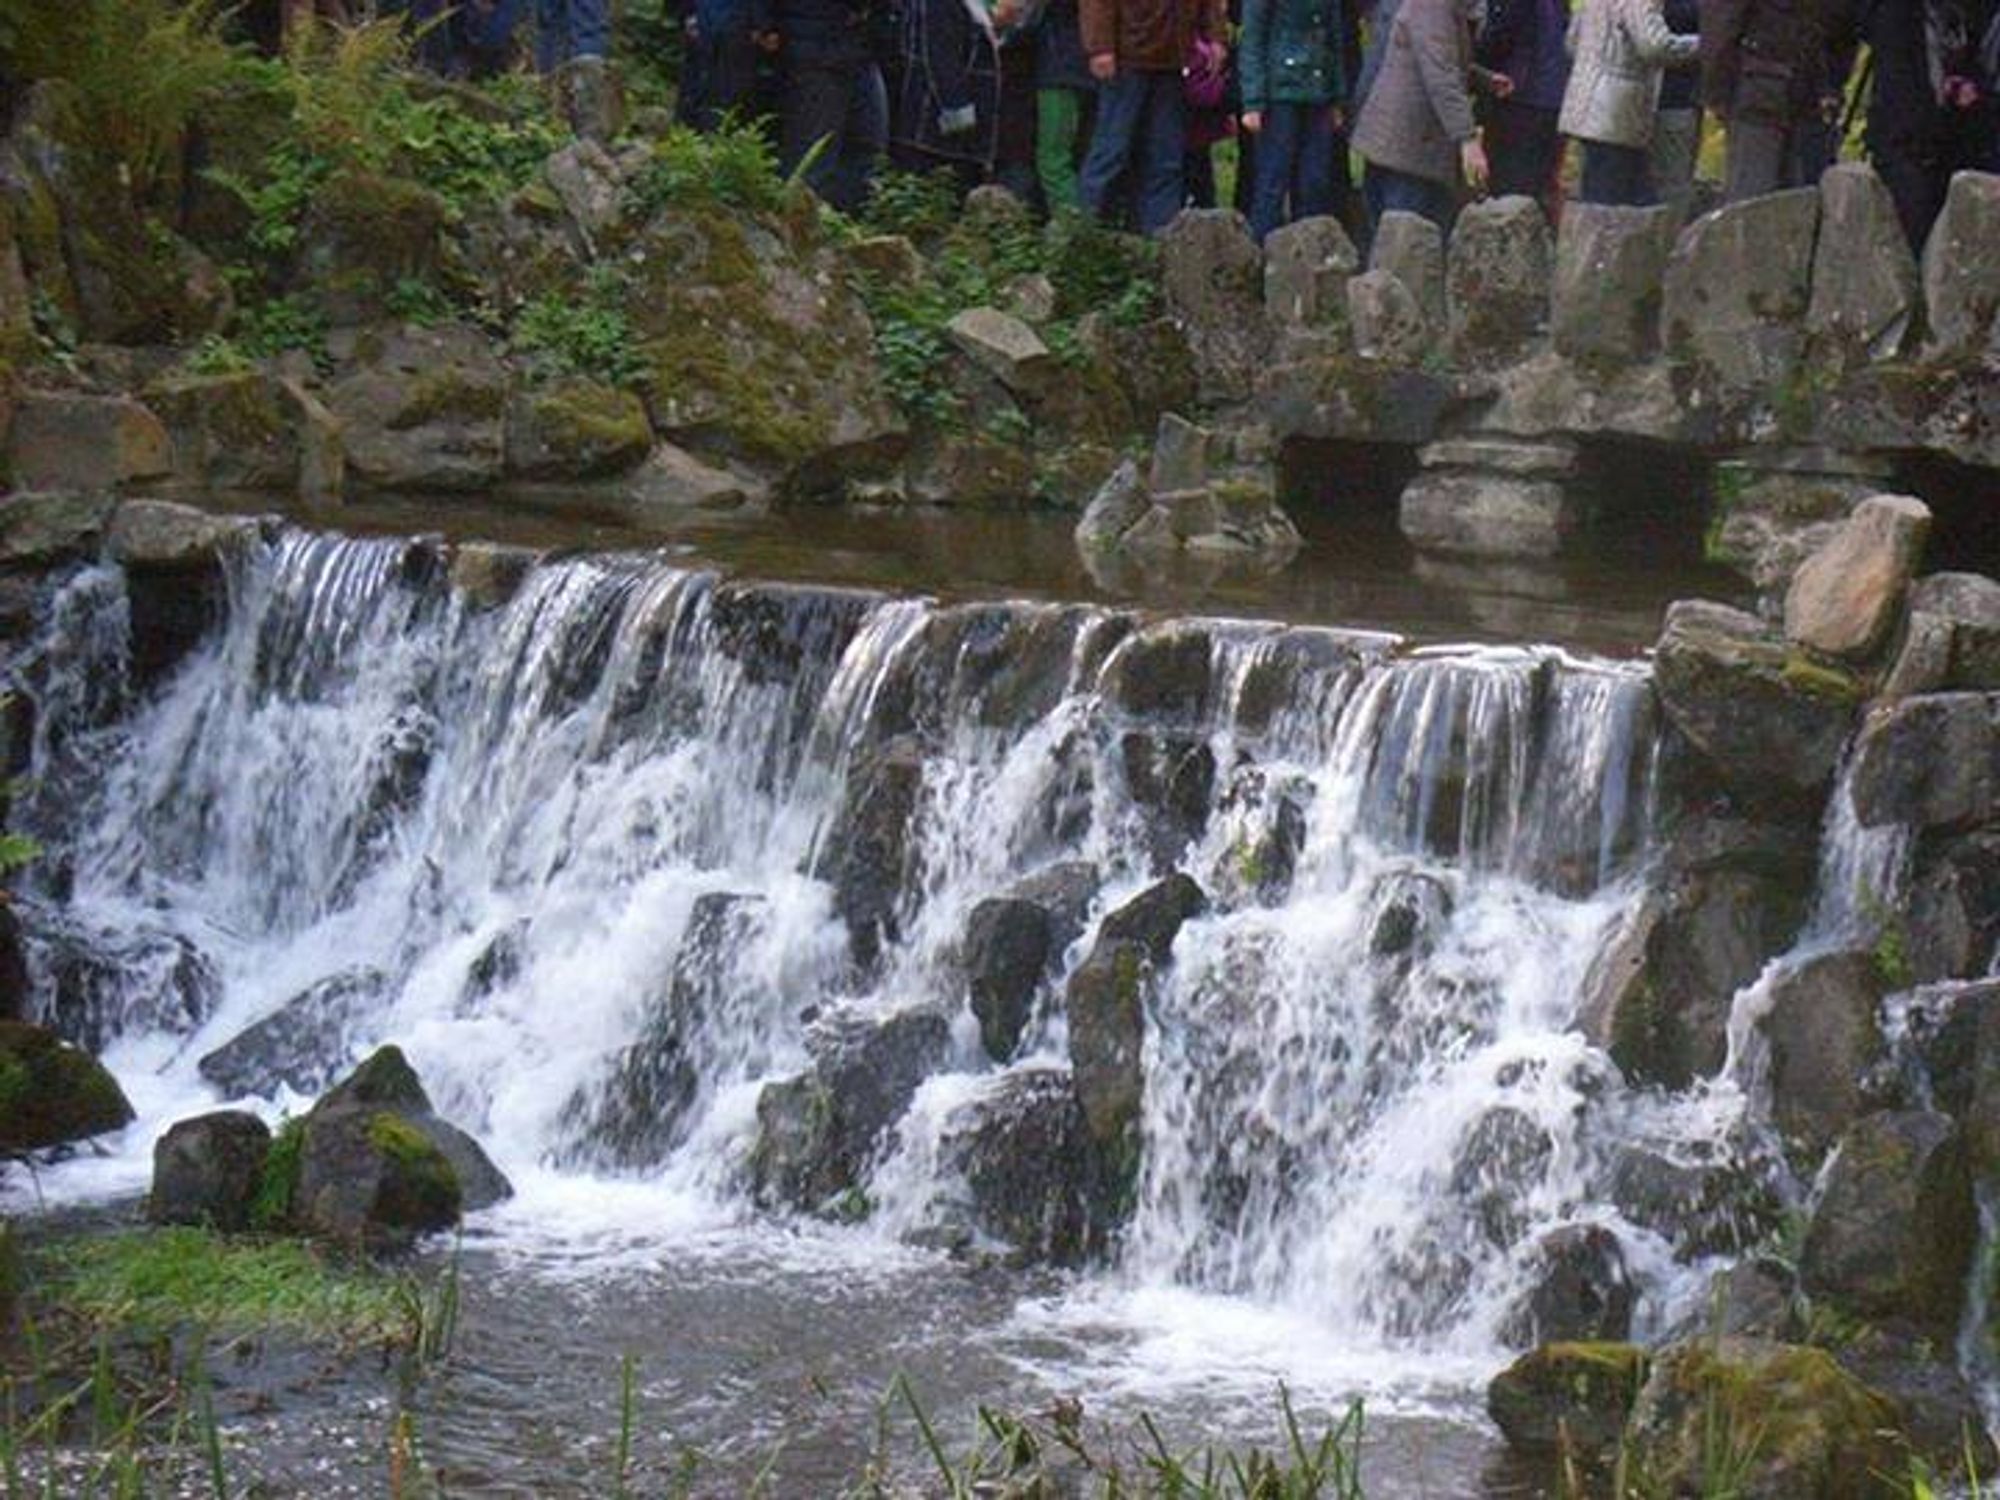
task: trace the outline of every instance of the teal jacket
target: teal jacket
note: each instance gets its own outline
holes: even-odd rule
[[[1244,0],[1242,32],[1238,55],[1243,109],[1260,111],[1277,104],[1330,104],[1344,101],[1346,91],[1343,64],[1341,0]]]

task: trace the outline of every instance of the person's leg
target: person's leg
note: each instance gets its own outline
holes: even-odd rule
[[[1182,206],[1211,209],[1217,206],[1217,198],[1212,149],[1209,144],[1193,145],[1184,144],[1182,156]]]
[[[1114,190],[1126,172],[1137,142],[1146,104],[1145,74],[1123,69],[1111,80],[1098,86],[1096,114],[1091,142],[1080,171],[1079,190],[1082,207],[1095,218],[1106,219]],[[1180,148],[1176,141],[1176,160]]]
[[[1393,211],[1413,213],[1428,219],[1447,232],[1455,215],[1456,205],[1452,193],[1444,184],[1370,164],[1368,172],[1370,186],[1374,189],[1379,206],[1376,218]]]
[[[1141,233],[1154,234],[1166,228],[1179,213],[1185,201],[1186,120],[1180,75],[1172,72],[1142,73],[1142,125],[1138,143],[1140,166],[1138,217]]]
[[[1488,156],[1492,196],[1522,195],[1539,198],[1541,189],[1536,173],[1532,116],[1539,112],[1507,100],[1489,100],[1486,105],[1484,142]]]
[[[1872,163],[1894,202],[1898,219],[1914,252],[1921,256],[1931,228],[1942,209],[1948,190],[1948,174],[1929,154],[1913,143],[1895,142],[1872,150]]]
[[[1618,206],[1636,206],[1642,199],[1635,162],[1643,162],[1643,156],[1636,149],[1598,141],[1584,141],[1580,189],[1581,201],[1595,205]]]
[[[1291,212],[1294,219],[1338,214],[1341,201],[1336,187],[1336,173],[1344,170],[1345,136],[1333,128],[1333,106],[1297,106],[1300,122],[1299,141],[1291,189]]]
[[[829,202],[844,213],[857,213],[866,202],[876,171],[888,146],[889,114],[885,80],[879,68],[871,62],[850,71],[851,85],[847,93],[845,116],[838,141],[837,170]]]
[[[1084,97],[1077,91],[1064,88],[1041,88],[1036,94],[1036,175],[1049,213],[1077,210],[1081,205],[1076,162],[1076,149]]]
[[[538,71],[544,74],[553,73],[567,58],[567,0],[536,0],[535,15],[536,32],[535,59]]]
[[[1730,204],[1777,191],[1784,180],[1789,145],[1787,132],[1779,126],[1748,122],[1731,122],[1727,129],[1725,198]]]
[[[796,66],[788,71],[782,95],[779,164],[787,178],[804,167],[804,182],[824,200],[834,201],[843,133],[854,83],[851,69],[827,66]]]
[[[1265,109],[1258,139],[1249,223],[1252,235],[1260,242],[1287,220],[1287,204],[1292,195],[1300,148],[1300,127],[1303,111],[1295,105],[1275,104]]]
[[[1694,177],[1698,159],[1702,116],[1698,109],[1662,110],[1657,118],[1650,150],[1650,167],[1655,191],[1685,219],[1692,203]]]
[[[609,52],[610,24],[607,0],[568,0],[568,44],[570,57],[606,58]]]

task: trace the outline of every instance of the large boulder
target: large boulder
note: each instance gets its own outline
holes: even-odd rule
[[[1909,594],[1910,639],[1929,635],[1940,643],[1935,668],[1919,680],[1904,679],[1905,692],[2000,689],[2000,581],[1978,574],[1946,571],[1919,579]],[[1893,676],[1905,678],[1900,670]]]
[[[1957,1328],[1979,1229],[1964,1135],[1947,1116],[1922,1110],[1872,1114],[1854,1124],[1841,1138],[1823,1176],[1799,1261],[1803,1290],[1856,1318],[1911,1324],[1947,1343]]]
[[[1420,303],[1404,280],[1389,270],[1375,269],[1356,275],[1346,283],[1347,318],[1354,351],[1360,358],[1398,366],[1419,366],[1434,346],[1435,332]]]
[[[1572,360],[1630,364],[1650,358],[1658,348],[1660,310],[1664,270],[1673,248],[1678,221],[1671,206],[1640,208],[1575,202],[1565,205],[1557,236],[1552,296],[1552,332],[1555,349]]]
[[[1568,1449],[1598,1460],[1615,1452],[1629,1414],[1648,1375],[1646,1351],[1629,1343],[1548,1343],[1521,1356],[1492,1380],[1487,1389],[1487,1410],[1511,1447],[1537,1457]]]
[[[1982,980],[1945,987],[1934,1014],[1925,1015],[1917,1038],[1916,1057],[1929,1083],[1933,1105],[1957,1121],[1964,1134],[1971,1167],[1978,1179],[1989,1180],[2000,1170],[2000,981]]]
[[[1866,827],[1908,823],[1923,828],[1971,827],[1991,822],[2000,808],[2000,694],[1948,693],[1914,696],[1875,706],[1857,736],[1851,780],[1855,814]]]
[[[788,497],[838,493],[849,480],[886,477],[903,458],[909,435],[882,382],[866,312],[833,251],[799,252],[774,227],[736,214],[704,211],[661,214],[639,232],[627,254],[630,287],[624,304],[644,365],[640,386],[656,433],[709,461],[738,461],[769,475]]]
[[[99,1062],[45,1028],[21,1022],[0,1022],[0,1154],[17,1153],[62,1145],[121,1128],[134,1118],[133,1110],[115,1079]]]
[[[873,971],[888,946],[899,938],[908,902],[919,886],[919,847],[912,835],[924,788],[925,768],[921,745],[906,737],[854,758],[839,808],[814,854],[809,873],[832,885],[834,910],[847,923],[855,962],[864,971]]]
[[[1907,1472],[1893,1405],[1849,1375],[1823,1350],[1748,1338],[1690,1339],[1657,1351],[1626,1428],[1623,1448],[1630,1472],[1644,1473],[1663,1495],[1706,1495],[1719,1473],[1734,1481],[1729,1493],[1743,1500],[1889,1500],[1904,1493],[1901,1477]]]
[[[1728,1022],[1735,994],[1793,941],[1805,918],[1814,878],[1811,848],[1785,829],[1713,819],[1684,830],[1666,852],[1651,889],[1636,903],[1587,974],[1578,1010],[1578,1029],[1609,1053],[1629,1080],[1677,1089],[1718,1070],[1726,1055]]]
[[[1337,330],[1345,323],[1348,309],[1346,282],[1359,268],[1359,257],[1342,224],[1332,216],[1314,216],[1274,229],[1264,244],[1264,306],[1275,326],[1287,331]]]
[[[157,928],[101,929],[51,915],[45,908],[30,907],[29,952],[43,1002],[41,1018],[67,1040],[96,1054],[126,1034],[188,1035],[207,1020],[221,998],[221,980],[212,962],[184,936]]]
[[[939,1162],[963,1183],[965,1227],[977,1238],[1004,1246],[1010,1259],[1066,1266],[1082,1263],[1103,1248],[1105,1226],[1100,1172],[1070,1078],[1058,1069],[1013,1070],[998,1077],[993,1087],[946,1118],[939,1135]]]
[[[1931,512],[1922,502],[1910,496],[1878,495],[1861,503],[1838,530],[1797,570],[1785,599],[1785,628],[1788,639],[1826,657],[1864,660],[1878,651],[1899,619],[1904,593],[1919,563],[1930,530]]]
[[[106,550],[125,569],[131,634],[130,669],[134,684],[145,687],[167,675],[225,617],[230,565],[248,551],[262,535],[258,522],[246,517],[217,516],[166,501],[132,500],[120,505],[106,534]]]
[[[1708,560],[1729,566],[1750,579],[1764,598],[1781,600],[1802,563],[1835,535],[1852,511],[1894,480],[1894,466],[1886,460],[1814,446],[1779,448],[1766,444],[1716,465],[1713,518],[1704,546]]]
[[[1805,323],[1814,365],[1836,372],[1902,355],[1914,335],[1920,295],[1918,266],[1899,223],[1893,198],[1872,168],[1862,162],[1843,162],[1830,167],[1820,178],[1821,222],[1813,263],[1811,297]]]
[[[389,315],[396,293],[409,282],[433,282],[439,267],[448,212],[442,199],[422,185],[409,179],[350,168],[336,172],[317,189],[300,226],[294,271],[298,284],[310,288],[319,306],[336,326],[369,322]]]
[[[1034,997],[1079,934],[1097,883],[1095,867],[1085,864],[1059,865],[975,906],[968,918],[961,948],[970,1008],[979,1022],[982,1043],[995,1062],[1010,1059],[1032,1014]]]
[[[160,419],[146,407],[127,397],[29,391],[16,397],[5,455],[5,467],[14,485],[24,490],[112,490],[137,482],[165,477],[173,470],[174,445]]]
[[[1747,804],[1797,808],[1815,803],[1833,776],[1861,695],[1860,686],[1845,674],[1817,666],[1793,652],[1753,615],[1716,603],[1682,601],[1670,606],[1655,658],[1654,688],[1671,722],[1699,752],[1728,790]]]
[[[1994,350],[1996,313],[2000,313],[2000,267],[1990,249],[2000,238],[2000,175],[1961,171],[1953,176],[1945,204],[1923,249],[1922,272],[1929,336],[1926,352],[1930,357],[1977,362]]]
[[[259,1117],[244,1111],[217,1111],[177,1122],[155,1143],[153,1177],[145,1212],[155,1223],[205,1226],[224,1231],[238,1231],[252,1227],[252,1212],[272,1145],[271,1131]]]
[[[509,475],[536,481],[571,481],[603,478],[630,471],[646,459],[653,435],[643,403],[634,393],[587,379],[571,378],[515,392],[506,408],[505,461]]]
[[[1803,352],[1821,200],[1815,190],[1801,189],[1738,201],[1711,212],[1684,230],[1667,265],[1663,287],[1663,344],[1670,359],[1692,367],[1726,391],[1775,394],[1793,378]]]
[[[233,373],[205,375],[170,373],[152,382],[144,391],[149,407],[157,413],[172,437],[175,479],[190,488],[214,492],[271,491],[319,502],[338,499],[345,480],[345,456],[336,419],[320,400],[292,377],[258,367]]]
[[[486,334],[467,325],[442,324],[431,327],[369,329],[352,338],[353,361],[328,391],[328,405],[341,424],[349,474],[356,483],[376,490],[458,492],[483,490],[499,481],[504,467],[508,376]]]
[[[758,1134],[749,1165],[758,1198],[835,1218],[861,1217],[868,1207],[862,1193],[869,1168],[923,1080],[942,1064],[950,1047],[950,1025],[944,1016],[928,1010],[910,1010],[879,1018],[845,1014],[822,1018],[809,1027],[806,1042],[812,1065],[796,1077],[766,1085],[756,1103]]]
[[[312,1113],[334,1113],[350,1109],[389,1110],[446,1158],[458,1183],[464,1208],[470,1211],[488,1207],[512,1195],[512,1186],[470,1135],[437,1116],[422,1083],[399,1048],[392,1045],[378,1048],[317,1102]]]
[[[1534,1246],[1528,1262],[1531,1287],[1510,1321],[1508,1336],[1516,1345],[1529,1344],[1622,1341],[1630,1337],[1638,1290],[1617,1234],[1599,1225],[1571,1225],[1549,1232]]]
[[[1984,977],[1996,951],[2000,951],[2000,834],[1983,832],[1960,836],[1947,833],[1925,836],[1918,841],[1900,917],[1901,956],[1908,980],[1919,983]]]
[[[197,1069],[203,1080],[229,1097],[273,1094],[281,1085],[301,1095],[312,1095],[333,1081],[344,1061],[350,1037],[373,1011],[388,984],[385,975],[371,968],[343,971],[315,983],[198,1060]]]
[[[1399,501],[1398,518],[1402,534],[1420,550],[1469,556],[1546,558],[1559,554],[1583,527],[1588,513],[1583,493],[1556,478],[1453,467],[1423,469],[1405,488]]]
[[[1271,332],[1263,301],[1264,260],[1241,215],[1226,209],[1185,209],[1160,237],[1162,290],[1167,308],[1184,333],[1194,357],[1200,394],[1206,401],[1221,402],[1246,398],[1270,345]]]
[[[1884,1051],[1876,1016],[1884,987],[1879,965],[1872,953],[1833,953],[1821,955],[1778,973],[1769,980],[1766,1004],[1756,1023],[1770,1050],[1771,1118],[1793,1162],[1808,1176],[1841,1134],[1865,1112],[1869,1101],[1868,1075]]]
[[[1463,367],[1485,368],[1514,362],[1530,353],[1548,329],[1554,250],[1548,221],[1534,198],[1507,196],[1475,202],[1460,214],[1450,239],[1447,270],[1449,349],[1454,362]]]

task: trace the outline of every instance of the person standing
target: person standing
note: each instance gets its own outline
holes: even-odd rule
[[[1583,156],[1580,200],[1594,204],[1644,206],[1655,202],[1649,158],[1665,67],[1692,65],[1698,53],[1698,38],[1676,35],[1665,21],[1661,0],[1585,0],[1572,25],[1574,63],[1559,119],[1563,134],[1582,143]]]
[[[1374,220],[1391,211],[1414,212],[1447,229],[1455,216],[1461,183],[1476,193],[1486,188],[1489,166],[1472,105],[1473,17],[1483,0],[1401,0],[1383,43],[1380,65],[1356,121],[1353,144],[1368,166],[1364,185]],[[1503,95],[1512,87],[1501,81],[1493,91]]]
[[[889,134],[886,87],[874,54],[875,18],[868,0],[753,0],[752,27],[759,48],[778,57],[783,80],[779,124],[779,162],[786,175],[802,172],[807,185],[831,206],[849,214],[861,209]]]
[[[1079,0],[1080,35],[1098,93],[1092,139],[1080,173],[1079,194],[1085,210],[1098,219],[1108,217],[1121,179],[1135,178],[1138,228],[1149,235],[1163,230],[1181,210],[1185,192],[1183,158],[1186,124],[1182,72],[1196,34],[1220,44],[1225,31],[1225,10],[1219,0]]]
[[[1334,179],[1346,170],[1344,25],[1341,0],[1245,0],[1239,61],[1243,130],[1257,139],[1250,227],[1258,241],[1289,219],[1335,213],[1340,205]]]
[[[1670,68],[1664,74],[1651,151],[1651,167],[1656,193],[1685,219],[1690,216],[1694,197],[1694,181],[1700,153],[1702,126],[1698,68]],[[1699,0],[1667,0],[1662,10],[1669,27],[1678,35],[1694,38],[1699,34]]]
[[[1035,133],[1036,172],[1046,209],[1052,215],[1081,209],[1082,204],[1078,167],[1096,89],[1082,45],[1077,0],[1049,0],[1035,31],[1036,128]]]
[[[1799,184],[1800,138],[1823,110],[1829,48],[1826,0],[1701,0],[1699,16],[1704,101],[1723,123],[1727,139],[1724,197],[1730,203]]]
[[[1513,81],[1511,95],[1484,101],[1485,135],[1491,170],[1491,191],[1498,196],[1517,194],[1539,199],[1555,220],[1563,138],[1557,126],[1571,67],[1566,43],[1570,22],[1570,0],[1491,0],[1486,25],[1479,34],[1477,56],[1480,63]]]

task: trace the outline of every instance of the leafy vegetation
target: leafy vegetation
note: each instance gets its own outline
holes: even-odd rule
[[[594,266],[579,285],[564,291],[544,293],[525,304],[515,319],[512,336],[515,349],[531,356],[544,374],[583,376],[626,388],[638,384],[647,368],[624,308],[627,289],[620,273],[612,266]]]
[[[667,130],[654,142],[650,158],[633,181],[628,207],[642,218],[665,209],[726,207],[753,214],[774,214],[784,206],[788,185],[762,132],[750,125],[732,125],[706,134],[678,125]]]

